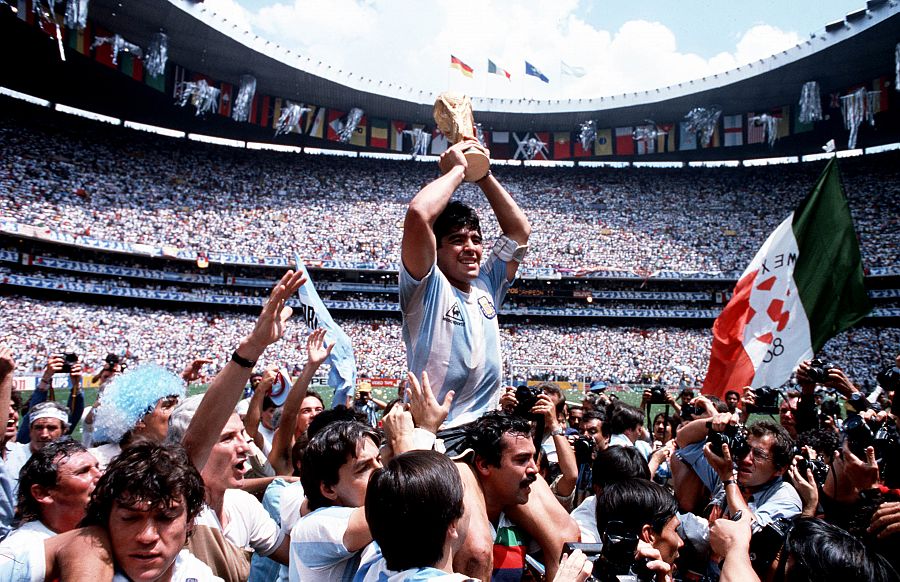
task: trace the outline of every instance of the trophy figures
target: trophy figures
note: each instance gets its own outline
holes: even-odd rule
[[[451,143],[455,144],[466,139],[476,139],[471,100],[466,96],[450,92],[441,93],[435,103],[433,114],[436,125]],[[487,176],[490,166],[490,160],[478,142],[473,142],[473,146],[463,152],[467,162],[467,167],[464,178],[468,182],[475,182]]]

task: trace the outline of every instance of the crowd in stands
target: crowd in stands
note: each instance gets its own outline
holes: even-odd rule
[[[124,356],[131,364],[154,362],[175,369],[195,357],[207,357],[220,366],[251,316],[247,315],[116,307],[66,302],[51,302],[12,296],[0,297],[0,342],[18,348],[22,372],[42,369],[50,353],[77,352],[87,368],[99,366],[110,351]],[[658,382],[670,385],[694,385],[706,372],[711,341],[710,329],[604,327],[597,325],[556,325],[528,322],[501,324],[501,339],[509,374],[520,379],[537,377],[622,383]],[[398,319],[351,319],[338,316],[337,320],[352,339],[360,377],[405,378],[406,362]],[[826,344],[822,356],[837,363],[861,382],[870,382],[900,344],[900,329],[861,327],[840,334]],[[304,330],[289,330],[280,350],[263,361],[291,370],[304,359]]]
[[[0,164],[0,217],[101,239],[231,253],[322,260],[398,262],[400,238],[398,219],[411,196],[436,173],[432,164],[244,151],[184,142],[69,120],[45,124],[12,116],[0,125],[4,156]],[[494,168],[533,224],[532,250],[524,266],[572,269],[617,269],[649,274],[657,270],[696,271],[741,271],[765,239],[812,187],[822,164],[810,163],[774,167],[701,169]],[[896,219],[897,177],[896,155],[887,154],[880,159],[842,162],[843,176],[866,267],[896,266],[900,234],[884,225]],[[487,205],[474,187],[460,188],[460,199],[481,211]],[[498,230],[489,212],[481,212],[487,219],[483,230],[490,239]]]

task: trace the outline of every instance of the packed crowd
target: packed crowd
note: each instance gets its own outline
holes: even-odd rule
[[[50,353],[77,353],[88,370],[101,366],[108,352],[119,354],[131,365],[153,362],[175,370],[197,357],[213,359],[210,369],[222,365],[230,349],[251,317],[247,315],[192,311],[172,311],[44,301],[12,296],[0,297],[0,342],[17,348],[21,371],[40,371]],[[537,323],[502,323],[501,339],[507,365],[506,374],[519,379],[540,377],[576,381],[591,380],[612,383],[658,382],[669,385],[693,385],[706,374],[711,340],[711,331],[673,328],[628,328],[587,325],[568,326]],[[401,326],[396,319],[342,319],[337,320],[352,339],[359,377],[405,378],[406,358],[401,339]],[[870,382],[900,344],[900,329],[862,327],[838,335],[827,343],[820,356],[836,363],[862,383]],[[304,338],[302,329],[289,330],[280,350],[263,361],[290,371],[304,359]]]
[[[43,122],[13,115],[0,124],[0,143],[4,151],[0,175],[0,217],[108,240],[211,251],[293,258],[295,253],[308,260],[399,261],[399,217],[414,191],[435,175],[431,164],[250,152],[176,141],[76,120],[60,119]],[[764,168],[605,170],[495,167],[510,193],[519,201],[533,225],[532,250],[525,264],[532,267],[618,269],[648,274],[661,269],[684,271],[741,271],[774,227],[782,221],[811,187],[822,166],[814,163]],[[897,158],[889,154],[873,161],[844,161],[844,179],[866,267],[897,266],[898,233],[884,225],[896,220]],[[459,199],[484,212],[486,204],[473,186],[464,186],[458,192]],[[488,237],[499,230],[490,213],[482,212]]]

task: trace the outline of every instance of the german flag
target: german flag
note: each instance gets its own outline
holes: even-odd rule
[[[455,56],[451,55],[450,67],[458,70],[464,75],[471,78],[473,77],[474,69],[464,63],[459,59]]]

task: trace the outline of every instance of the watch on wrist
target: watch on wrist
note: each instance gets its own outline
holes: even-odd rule
[[[247,360],[249,359],[244,358],[238,354],[236,349],[231,356],[231,361],[244,368],[252,370],[256,365],[257,361]]]
[[[565,435],[565,431],[562,427],[558,427],[551,432],[551,436],[563,436]]]
[[[728,479],[723,481],[723,487],[725,487],[729,485],[737,485],[737,483],[736,479],[732,478]]]

